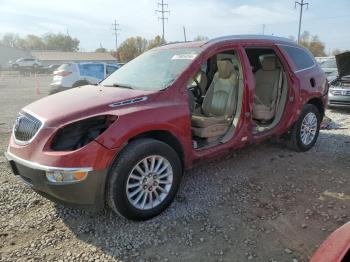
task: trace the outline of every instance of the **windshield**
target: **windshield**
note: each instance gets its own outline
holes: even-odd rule
[[[134,89],[151,91],[156,90],[161,90],[167,88],[189,65],[202,49],[200,48],[176,48],[178,49],[151,50],[139,56],[122,67],[109,76],[108,78],[101,82],[101,85],[108,86],[124,87]]]
[[[321,68],[337,68],[336,61],[335,59],[329,59],[331,60],[327,60],[323,62],[320,64]]]

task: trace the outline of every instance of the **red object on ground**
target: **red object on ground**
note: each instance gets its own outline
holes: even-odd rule
[[[311,259],[310,262],[350,262],[350,221],[344,225],[335,231],[324,241],[316,252]]]

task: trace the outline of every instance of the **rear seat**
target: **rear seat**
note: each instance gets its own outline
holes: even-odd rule
[[[255,89],[254,103],[253,110],[253,119],[264,121],[269,121],[273,119],[275,115],[276,105],[278,99],[278,95],[279,85],[281,85],[282,77],[282,73],[280,68],[277,68],[277,61],[275,55],[265,55],[260,58],[262,68],[257,71],[254,75],[256,84]]]

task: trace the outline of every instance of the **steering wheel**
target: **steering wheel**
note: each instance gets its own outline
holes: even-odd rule
[[[202,97],[202,91],[200,87],[200,85],[196,78],[194,77],[192,77],[192,78],[196,85],[194,86],[189,87],[189,89],[193,94],[195,98],[196,102],[200,101]]]

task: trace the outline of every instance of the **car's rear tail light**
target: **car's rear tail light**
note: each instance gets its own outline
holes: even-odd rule
[[[60,76],[64,77],[69,75],[73,73],[72,72],[66,71],[56,71],[58,72],[54,72],[55,77],[56,76]]]

